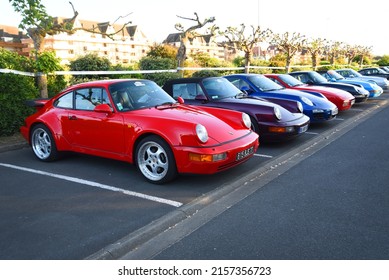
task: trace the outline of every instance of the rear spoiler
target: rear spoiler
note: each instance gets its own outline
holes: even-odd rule
[[[28,100],[24,103],[28,106],[31,107],[40,108],[44,106],[50,98],[39,98],[41,99]]]

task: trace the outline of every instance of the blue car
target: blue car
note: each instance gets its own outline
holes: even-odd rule
[[[299,101],[303,106],[303,113],[310,118],[311,123],[327,121],[333,119],[338,115],[338,107],[320,93],[314,94],[304,92],[296,90],[288,89],[282,87],[265,76],[258,74],[234,74],[225,76],[223,76],[238,88],[246,92],[251,96],[254,96],[266,99],[267,98],[278,98]]]
[[[326,71],[316,71],[319,73],[330,82],[337,82],[355,85],[359,85],[366,89],[369,93],[369,97],[376,97],[380,96],[383,92],[383,89],[374,82],[373,81],[369,81],[345,79],[342,75],[333,70],[330,70]]]

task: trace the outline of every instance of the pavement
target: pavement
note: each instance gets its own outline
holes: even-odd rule
[[[24,147],[28,147],[28,143],[27,142],[20,133],[15,133],[14,135],[10,136],[1,136],[0,139],[0,153],[3,152],[12,150],[17,149],[23,148]]]

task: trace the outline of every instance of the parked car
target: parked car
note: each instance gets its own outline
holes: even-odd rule
[[[355,97],[346,91],[334,88],[319,86],[307,85],[302,83],[298,80],[292,76],[287,74],[265,74],[265,76],[278,84],[283,87],[302,91],[313,94],[317,94],[318,93],[324,95],[327,99],[333,103],[338,107],[339,111],[344,111],[350,109],[355,102]]]
[[[385,72],[389,73],[389,66],[380,66],[380,69],[384,70]]]
[[[358,71],[361,74],[365,76],[371,76],[382,77],[388,79],[389,79],[389,73],[386,72],[378,67],[372,67],[368,68],[365,68]]]
[[[186,78],[170,80],[163,87],[164,90],[176,99],[180,97],[184,98],[185,102],[192,105],[214,107],[231,109],[244,112],[250,116],[253,130],[259,134],[260,141],[281,141],[293,138],[305,132],[308,128],[309,122],[309,118],[301,112],[297,113],[293,113],[279,105],[265,100],[253,97],[249,97],[231,84],[227,79],[220,77],[204,77],[202,78]]]
[[[233,75],[224,76],[238,88],[247,92],[251,96],[255,96],[263,98],[277,98],[300,101],[303,105],[303,113],[310,118],[311,123],[327,121],[335,118],[338,113],[338,107],[320,94],[315,95],[300,91],[288,89],[282,87],[263,75],[255,74],[233,74]]]
[[[367,100],[370,93],[362,87],[358,86],[341,83],[328,82],[325,78],[315,71],[299,71],[295,72],[288,73],[292,76],[299,80],[304,84],[324,86],[329,87],[336,88],[347,91],[352,94],[355,98],[355,102],[358,103],[363,102]]]
[[[385,90],[389,89],[389,82],[386,78],[373,76],[365,76],[358,72],[352,69],[337,69],[335,71],[347,79],[354,79],[368,81],[372,81],[374,82],[384,90]]]
[[[32,101],[38,112],[26,118],[25,125],[21,127],[21,133],[31,146],[34,154],[41,161],[51,161],[57,159],[61,151],[69,151],[82,153],[134,163],[143,176],[150,182],[160,184],[171,180],[181,173],[210,174],[225,170],[242,163],[250,158],[258,148],[258,135],[252,131],[250,119],[247,114],[229,110],[213,108],[200,108],[184,105],[181,98],[178,103],[152,81],[124,79],[120,80],[107,80],[84,83],[69,87],[51,99]]]
[[[383,89],[376,84],[375,82],[371,81],[365,81],[356,79],[350,80],[351,79],[346,79],[341,75],[334,70],[330,70],[326,71],[316,71],[329,81],[332,82],[337,82],[361,86],[368,91],[369,91],[369,96],[370,98],[379,96],[383,93]]]

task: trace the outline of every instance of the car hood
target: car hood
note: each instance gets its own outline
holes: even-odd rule
[[[349,80],[358,80],[369,81],[373,81],[377,83],[378,85],[378,83],[382,83],[386,81],[387,79],[382,77],[370,76],[361,76],[363,77],[358,77],[346,78]]]
[[[353,95],[346,91],[340,89],[327,87],[321,86],[315,86],[308,85],[304,86],[299,86],[298,89],[300,90],[313,91],[317,91],[324,94],[326,96],[336,96],[341,98],[345,100],[354,99]]]
[[[313,102],[317,104],[321,104],[323,102],[328,101],[326,98],[320,97],[295,89],[284,88],[284,89],[268,91],[271,93],[279,95],[280,98],[287,98],[291,96],[298,97],[304,97],[308,98]]]
[[[143,130],[146,127],[156,127],[163,134],[167,133],[173,129],[177,131],[181,131],[181,138],[185,135],[196,135],[195,128],[198,123],[202,125],[207,129],[210,140],[205,144],[209,145],[231,141],[248,134],[251,130],[244,128],[242,122],[235,121],[230,121],[226,118],[221,119],[194,106],[182,105],[177,105],[163,106],[140,109],[140,110],[129,111],[123,114],[125,122],[134,123],[138,128]],[[238,121],[238,114],[241,120],[241,113],[237,112],[233,112],[232,114],[236,114]],[[156,124],[161,124],[158,126],[154,125]]]

